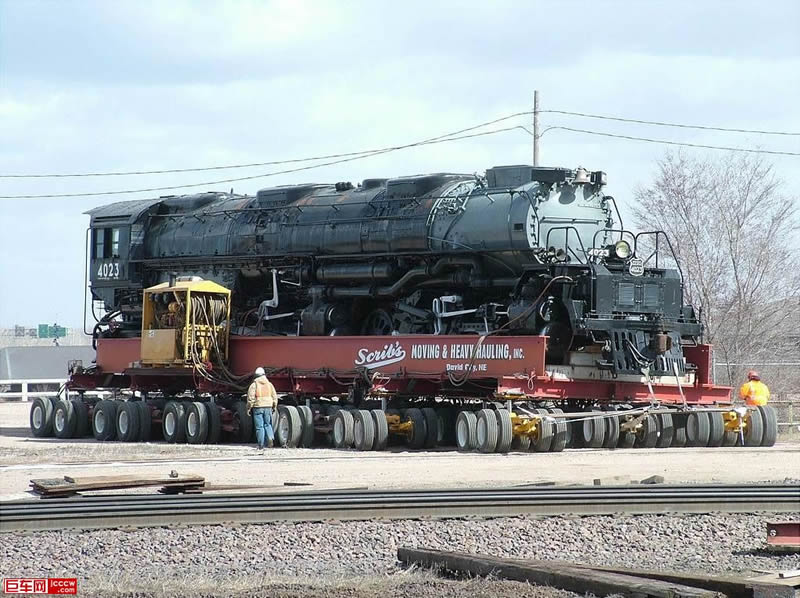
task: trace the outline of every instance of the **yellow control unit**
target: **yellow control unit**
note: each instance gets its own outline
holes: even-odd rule
[[[195,277],[186,277],[144,289],[143,302],[141,348],[141,365],[168,367],[196,366],[227,362],[228,352],[231,292],[221,285]]]

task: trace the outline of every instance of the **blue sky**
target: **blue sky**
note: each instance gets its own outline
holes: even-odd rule
[[[497,2],[193,2],[0,0],[0,173],[73,172],[190,167],[275,160],[380,147],[427,138],[530,108],[534,88],[541,91],[542,108],[731,127],[800,131],[800,2],[631,1]],[[98,196],[89,198],[0,200],[0,326],[54,321],[78,328],[82,319],[85,210],[119,198]],[[522,131],[398,152],[311,171],[232,184],[236,192],[254,192],[260,187],[299,182],[327,182],[440,171],[479,172],[492,165],[531,162],[531,139]],[[551,130],[542,140],[542,164],[606,170],[609,189],[627,213],[634,187],[649,180],[663,146]],[[101,191],[187,184],[272,171],[264,167],[222,172],[88,179],[0,180],[0,195]],[[543,114],[541,123],[704,144],[800,151],[799,139],[667,129]],[[787,181],[798,175],[798,157],[774,159]],[[531,124],[528,116],[509,124]]]

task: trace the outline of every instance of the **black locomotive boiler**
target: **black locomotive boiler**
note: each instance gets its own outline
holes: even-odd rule
[[[604,193],[605,172],[504,165],[488,169],[484,175],[436,174],[388,179],[366,179],[360,183],[308,184],[263,189],[253,196],[214,192],[116,203],[91,210],[89,271],[92,297],[105,308],[95,328],[95,336],[135,336],[140,334],[143,289],[178,276],[197,276],[217,282],[233,291],[232,334],[244,335],[536,334],[548,336],[548,363],[582,363],[618,374],[683,375],[687,368],[681,345],[696,342],[702,329],[691,307],[684,304],[681,271],[643,248],[668,246],[659,232],[634,235],[615,226],[616,203]]]

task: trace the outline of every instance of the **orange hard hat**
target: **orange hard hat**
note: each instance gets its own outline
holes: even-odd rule
[[[760,380],[760,376],[758,372],[754,370],[750,370],[747,375],[749,381],[750,380]]]

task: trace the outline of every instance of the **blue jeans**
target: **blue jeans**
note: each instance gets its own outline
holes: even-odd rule
[[[252,413],[255,427],[257,441],[259,448],[264,448],[266,444],[266,440],[272,441],[274,440],[274,436],[272,424],[272,417],[271,408],[257,407],[252,409]]]

